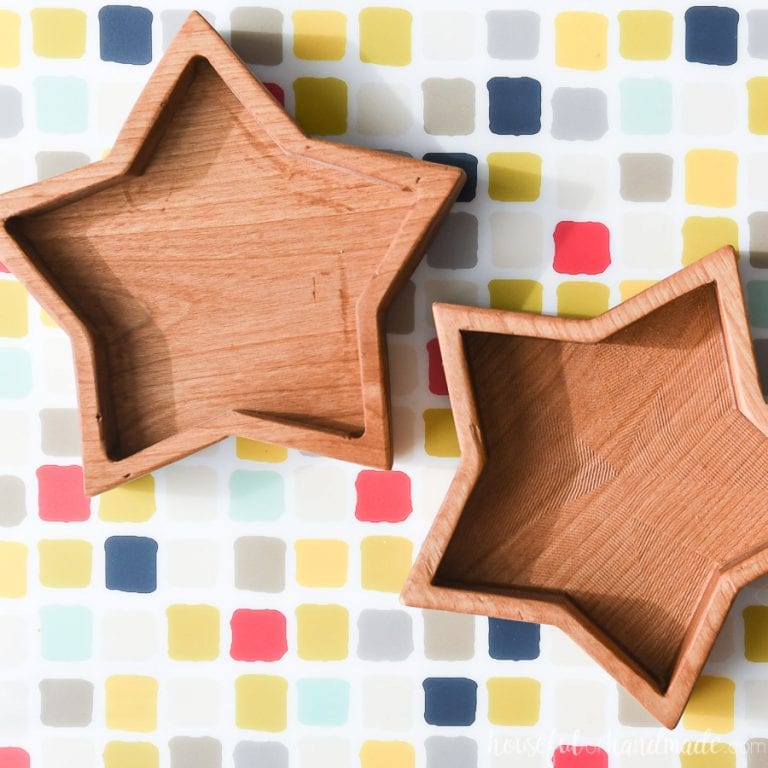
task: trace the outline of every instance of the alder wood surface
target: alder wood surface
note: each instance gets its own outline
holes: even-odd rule
[[[437,304],[433,307],[462,455],[460,467],[403,591],[406,604],[555,624],[571,635],[661,722],[672,728],[677,722],[738,588],[768,570],[768,415],[759,387],[733,249],[725,247],[594,320],[577,320]]]
[[[193,12],[159,64],[106,159],[0,197],[0,257],[72,338],[77,372],[86,489],[94,495],[232,434],[380,467],[392,465],[383,320],[387,305],[418,263],[433,232],[459,192],[464,176],[459,169],[307,138],[203,18]]]

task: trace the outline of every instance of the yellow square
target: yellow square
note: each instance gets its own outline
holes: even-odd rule
[[[748,116],[749,130],[753,133],[763,135],[768,134],[768,77],[754,77],[747,81],[748,97]]]
[[[656,283],[658,281],[652,280],[624,280],[619,284],[620,297],[622,301],[624,301],[642,292]]]
[[[86,42],[86,14],[82,11],[69,8],[38,8],[31,11],[33,34],[33,50],[38,56],[50,58],[79,58],[84,55]]]
[[[20,62],[20,16],[16,12],[8,10],[0,10],[0,67],[5,68],[9,68],[18,66]]]
[[[0,281],[0,336],[14,338],[24,337],[28,332],[28,294],[18,281],[5,279]]]
[[[347,609],[342,606],[333,604],[324,605],[304,604],[296,607],[297,627],[297,652],[299,657],[306,660],[341,660],[347,658],[348,654],[349,617]]]
[[[690,742],[684,743],[680,756],[680,768],[736,768],[736,751],[728,744],[707,741],[702,743]]]
[[[438,457],[460,457],[460,450],[453,415],[450,408],[436,408],[423,411],[423,417],[425,425],[425,450],[428,455]]]
[[[744,629],[744,646],[746,659],[753,662],[768,662],[768,606],[762,605],[751,605],[744,609],[743,613]]]
[[[334,77],[324,78],[302,77],[296,79],[293,84],[295,100],[295,119],[306,133],[314,135],[341,135],[346,132],[348,111],[347,102],[347,83]]]
[[[538,313],[542,313],[543,297],[543,285],[539,282],[534,280],[512,279],[495,279],[488,283],[491,307],[497,309]]]
[[[383,741],[369,740],[363,742],[360,752],[360,768],[415,768],[415,750],[411,743],[399,741]]]
[[[698,680],[683,715],[682,721],[685,728],[692,730],[725,733],[731,731],[734,726],[734,706],[735,684],[733,680],[725,677],[703,675]]]
[[[92,562],[92,546],[90,542],[82,540],[72,539],[70,540],[42,540],[38,542],[39,564],[39,575],[40,583],[47,587],[64,588],[77,588],[89,586],[91,580]]]
[[[579,318],[591,318],[606,312],[609,307],[610,288],[602,283],[587,281],[568,281],[560,284],[557,288],[557,307],[558,315]]]
[[[15,598],[25,596],[27,588],[27,561],[28,551],[26,545],[20,542],[0,541],[0,598]]]
[[[287,681],[282,677],[267,675],[243,675],[236,678],[235,685],[236,707],[236,725],[240,728],[270,732],[279,732],[285,730],[287,722]]]
[[[157,727],[157,701],[158,685],[157,680],[149,676],[133,675],[115,675],[107,678],[105,682],[105,694],[106,728],[136,732],[151,732]]]
[[[48,312],[41,308],[39,313],[40,319],[42,323],[45,327],[54,328],[59,328],[58,324],[51,316]]]
[[[411,34],[412,18],[411,13],[404,9],[385,7],[369,7],[362,10],[359,15],[360,37],[360,58],[361,62],[394,66],[405,66],[411,63]]]
[[[247,460],[271,463],[281,463],[287,460],[288,454],[287,448],[264,442],[237,437],[236,440],[236,454],[238,458]]]
[[[159,750],[154,744],[145,742],[123,742],[113,741],[106,744],[103,755],[104,768],[159,768]]]
[[[396,593],[400,593],[412,564],[413,545],[411,541],[402,537],[382,536],[371,536],[361,539],[361,582],[364,589]]]
[[[324,539],[305,539],[296,541],[295,545],[296,559],[296,580],[299,585],[310,587],[341,587],[346,583],[348,566],[348,544],[342,540]]]
[[[672,47],[673,21],[673,15],[667,11],[653,10],[625,10],[618,14],[620,30],[620,53],[623,58],[634,60],[665,60],[670,56]]]
[[[530,678],[493,677],[488,679],[487,683],[488,697],[488,719],[492,724],[510,726],[529,726],[538,723],[540,712],[540,681]]]
[[[346,45],[346,16],[342,13],[337,11],[306,10],[294,12],[292,16],[294,31],[294,53],[297,58],[311,60],[340,60],[344,57]]]
[[[729,244],[738,249],[739,238],[737,221],[723,217],[702,217],[694,216],[686,219],[682,227],[683,245],[682,264],[688,265],[694,262],[725,245]]]
[[[531,202],[539,199],[541,187],[542,159],[538,154],[524,152],[492,152],[487,157],[489,177],[489,197],[494,200],[509,202]]]
[[[737,196],[737,179],[738,157],[734,152],[723,150],[704,149],[688,151],[685,160],[686,171],[685,194],[687,203],[691,204],[725,208],[736,204]]]
[[[170,658],[177,660],[199,661],[216,659],[219,654],[220,632],[220,620],[219,611],[216,607],[208,605],[188,605],[178,604],[169,606],[166,611],[168,626],[168,654]]]
[[[605,68],[607,63],[607,42],[608,20],[603,14],[588,12],[562,12],[556,16],[555,27],[556,65],[563,67],[584,70],[600,70]]]
[[[106,492],[100,496],[99,505],[99,517],[103,520],[113,522],[143,522],[148,520],[156,513],[155,490],[155,480],[150,474],[129,482],[117,488]]]

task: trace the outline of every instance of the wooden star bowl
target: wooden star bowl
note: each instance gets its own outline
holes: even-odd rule
[[[436,304],[435,317],[462,453],[461,465],[402,594],[407,604],[555,624],[571,635],[659,720],[671,727],[677,722],[738,588],[768,570],[768,419],[758,383],[733,250],[726,247],[594,320],[565,319]]]
[[[433,232],[460,189],[464,174],[457,169],[307,138],[202,17],[193,13],[156,69],[107,159],[0,197],[0,256],[72,338],[78,378],[86,485],[90,493],[100,492],[232,434],[377,466],[392,465],[383,320],[386,307],[417,264]]]

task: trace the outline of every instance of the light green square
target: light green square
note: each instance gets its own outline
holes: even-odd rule
[[[42,658],[52,661],[81,661],[89,659],[92,653],[92,614],[88,608],[81,606],[71,606],[56,605],[43,607],[40,609],[41,625]]]
[[[284,512],[284,485],[282,476],[278,472],[270,471],[237,470],[231,474],[229,484],[230,500],[229,513],[233,519],[243,521],[268,521],[278,519]]]
[[[32,376],[32,364],[30,355],[26,350],[11,348],[0,349],[0,399],[19,399],[25,397],[31,392],[33,383]]]
[[[88,90],[87,83],[83,78],[43,76],[36,79],[34,83],[36,99],[37,128],[43,133],[72,134],[86,132],[88,125]]]
[[[673,96],[671,83],[661,79],[624,79],[620,84],[621,106],[621,128],[624,133],[630,135],[658,135],[670,133],[672,127],[672,108]]]
[[[340,726],[347,722],[349,707],[349,684],[346,680],[331,678],[323,679],[301,679],[297,681],[298,695],[298,717],[300,722],[305,725],[328,726]]]

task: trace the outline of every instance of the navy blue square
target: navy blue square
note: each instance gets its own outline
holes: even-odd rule
[[[502,660],[527,660],[539,658],[540,653],[540,625],[538,624],[508,620],[489,618],[489,654],[492,658]]]
[[[152,61],[152,12],[147,8],[125,5],[108,5],[101,8],[99,12],[100,42],[100,55],[102,60],[126,64],[146,64]]]
[[[739,13],[732,8],[715,6],[695,6],[688,9],[685,14],[686,31],[685,50],[686,59],[691,62],[725,66],[734,64],[737,60],[737,31],[739,19]]]
[[[156,564],[158,547],[157,543],[153,538],[130,536],[112,536],[105,541],[105,579],[107,589],[127,592],[144,593],[155,592],[157,584],[157,568]]]
[[[464,153],[426,153],[422,158],[426,161],[449,165],[460,168],[465,172],[467,178],[463,187],[457,198],[457,202],[471,202],[476,196],[478,160],[474,155]]]
[[[539,81],[528,77],[513,78],[496,77],[488,80],[490,131],[496,134],[507,135],[533,135],[541,130],[541,85]]]
[[[446,726],[465,726],[470,725],[475,721],[477,700],[477,682],[464,678],[427,678],[422,682],[425,694],[425,710],[424,717],[426,722],[433,725]]]

